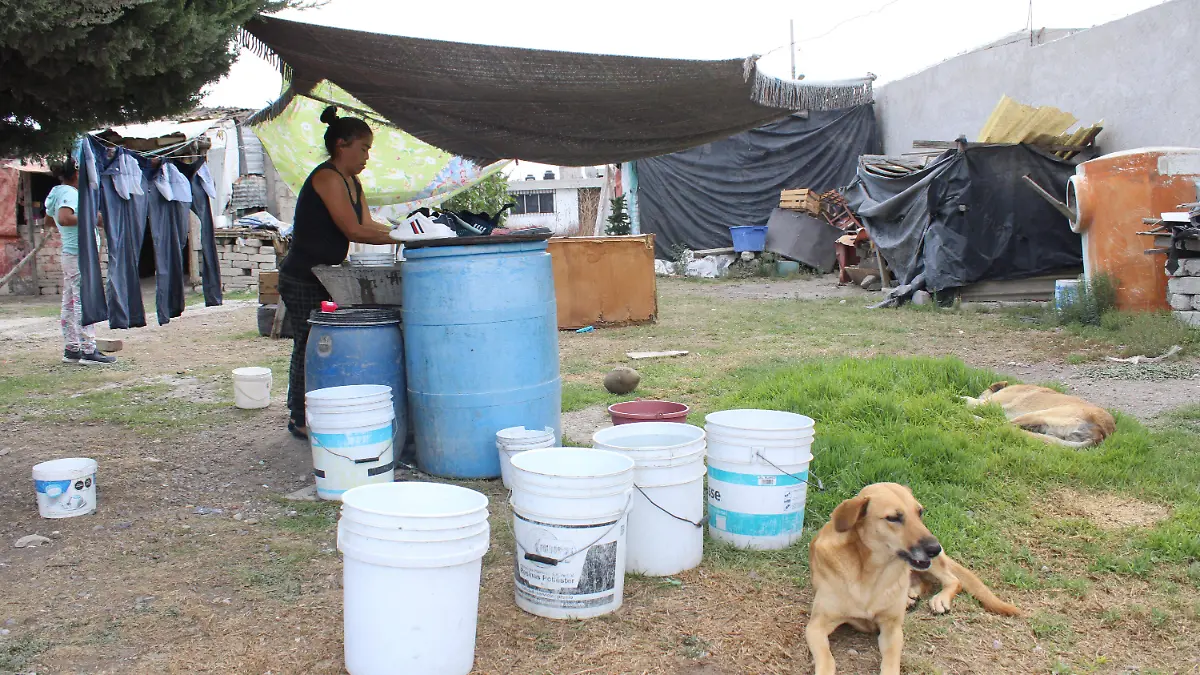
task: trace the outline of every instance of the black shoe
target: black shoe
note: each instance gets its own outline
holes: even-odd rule
[[[117,361],[115,357],[104,354],[98,350],[90,353],[82,353],[78,362],[82,365],[106,365],[113,364]]]
[[[82,354],[81,350],[64,349],[62,360],[63,363],[76,364],[80,362]]]
[[[293,421],[289,420],[288,425],[288,431],[295,437],[302,440],[308,440],[308,435],[306,431],[303,427],[298,425]]]

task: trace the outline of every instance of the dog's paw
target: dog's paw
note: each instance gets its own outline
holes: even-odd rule
[[[934,615],[939,615],[944,614],[950,611],[950,607],[951,599],[944,596],[943,594],[939,593],[931,598],[929,602],[930,609]]]
[[[907,606],[907,610],[912,610],[919,603],[920,597],[919,587],[913,587],[908,591]]]

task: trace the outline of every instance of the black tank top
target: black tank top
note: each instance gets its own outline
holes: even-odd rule
[[[312,185],[314,176],[322,170],[336,171],[343,180],[357,217],[361,222],[363,205],[361,186],[356,177],[354,181],[357,194],[351,189],[350,182],[327,161],[317,166],[306,179],[297,197],[293,228],[292,241],[287,255],[280,267],[281,273],[296,279],[309,282],[318,282],[312,271],[313,267],[319,265],[337,265],[346,260],[350,241],[337,226],[323,200]]]

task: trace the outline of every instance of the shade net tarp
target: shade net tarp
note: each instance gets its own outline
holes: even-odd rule
[[[1064,201],[1067,180],[1075,171],[1075,164],[1022,144],[968,147],[964,152],[948,151],[929,166],[902,178],[885,178],[862,172],[845,195],[901,282],[908,284],[924,274],[924,288],[934,292],[957,288],[976,282],[1027,278],[1082,266],[1082,239],[1070,230],[1068,221],[1021,179],[1027,174],[1051,194]]]
[[[810,188],[821,192],[846,186],[855,180],[858,156],[878,152],[879,142],[873,105],[862,105],[835,111],[812,111],[805,115],[795,115],[731,137],[688,150],[636,162],[641,231],[655,234],[656,258],[673,259],[678,248],[701,250],[733,246],[729,226],[765,225],[780,202],[780,192],[785,189]]]
[[[507,162],[478,164],[425,143],[397,129],[372,118],[363,103],[332,83],[322,82],[310,92],[322,100],[297,96],[276,116],[253,127],[283,181],[297,194],[310,172],[328,157],[322,138],[326,127],[319,119],[322,110],[331,102],[348,109],[362,111],[375,134],[367,168],[359,175],[368,204],[378,208],[376,216],[401,219],[414,209],[437,204],[502,168]]]
[[[717,140],[783,117],[795,110],[835,110],[872,101],[872,78],[819,83],[785,81],[759,72],[755,58],[703,61],[598,55],[465,44],[340,29],[259,16],[242,27],[241,40],[249,49],[281,66],[290,85],[284,96],[262,114],[267,118],[283,110],[292,96],[307,93],[323,79],[333,82],[407,133],[454,154],[487,162],[503,159],[517,159],[568,166],[608,164],[665,154]]]

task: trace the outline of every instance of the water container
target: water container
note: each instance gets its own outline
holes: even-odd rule
[[[273,378],[271,369],[262,367],[245,367],[232,370],[236,408],[245,409],[261,409],[269,406]]]
[[[503,485],[507,488],[511,488],[511,458],[523,451],[552,447],[556,446],[555,431],[552,427],[544,430],[528,429],[522,426],[504,429],[496,433],[496,444],[500,459]]]
[[[526,612],[552,619],[585,619],[611,613],[621,607],[626,560],[627,518],[632,504],[634,461],[617,453],[588,449],[549,448],[526,451],[512,457],[512,485],[513,533],[515,552],[514,580],[516,605]]]
[[[311,391],[306,396],[306,419],[316,481],[317,497],[329,500],[340,500],[346,491],[362,485],[393,482],[396,444],[400,439],[395,428],[391,389],[385,385],[347,385]]]
[[[785,548],[799,541],[802,535],[814,426],[812,418],[792,413],[766,410],[729,410],[706,415],[708,454],[708,494],[709,536],[742,549],[773,550]]]
[[[633,506],[629,519],[627,570],[649,576],[670,576],[698,566],[703,557],[704,523],[705,431],[692,425],[662,422],[638,422],[602,429],[593,435],[593,444],[596,449],[617,452],[635,461]]]
[[[488,501],[484,495],[459,486],[414,482],[361,486],[344,493],[336,547],[343,553],[344,643],[346,670],[352,675],[392,675],[399,673],[430,675],[469,675],[474,659],[482,558],[489,546]]]
[[[313,311],[309,321],[312,327],[308,342],[305,361],[305,391],[353,385],[385,385],[391,387],[396,437],[401,447],[409,429],[406,396],[404,349],[399,316],[395,311],[383,309],[339,309],[332,312]]]
[[[415,433],[418,465],[423,471],[437,476],[462,479],[496,478],[502,475],[495,433],[508,427],[554,428],[556,438],[561,439],[561,393],[555,299],[551,260],[545,241],[442,246],[406,249],[402,310],[407,350],[408,395]]]
[[[96,474],[98,465],[95,460],[88,458],[65,458],[39,463],[32,468],[32,476],[35,483],[36,499],[40,515],[45,518],[55,519],[86,515],[95,512],[97,505],[97,495]]]

